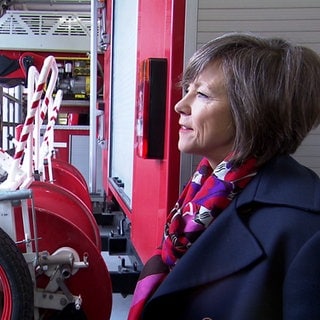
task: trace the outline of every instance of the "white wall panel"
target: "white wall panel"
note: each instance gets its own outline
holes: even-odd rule
[[[209,9],[226,8],[232,9],[241,8],[259,8],[263,9],[274,8],[319,8],[319,0],[267,0],[269,1],[263,0],[199,0],[199,9],[203,9],[205,8]]]
[[[244,0],[240,1],[232,0],[217,0],[213,1],[203,0],[198,0],[197,23],[197,36],[196,43],[197,47],[215,37],[227,32],[235,32],[240,31],[257,33],[263,36],[280,36],[303,45],[307,45],[315,50],[319,50],[320,45],[320,0],[314,0],[297,1],[287,0],[274,0],[270,1],[252,0]]]
[[[320,0],[270,0],[266,1],[260,0],[187,0],[187,4],[192,3],[188,8],[194,12],[187,12],[187,17],[190,21],[190,25],[197,25],[196,37],[192,37],[186,30],[186,39],[185,44],[187,53],[193,48],[198,48],[203,44],[208,41],[227,32],[250,32],[259,34],[266,37],[276,36],[285,38],[296,43],[310,47],[320,53]],[[320,176],[320,127],[309,135],[297,151],[294,156],[298,161],[311,168]],[[182,155],[182,162],[189,166],[189,173],[193,171],[200,157],[192,157],[191,162],[188,155]],[[182,168],[181,186],[183,186],[188,177],[186,168]],[[190,57],[191,53],[186,56],[186,60]],[[188,19],[186,24],[188,26]]]

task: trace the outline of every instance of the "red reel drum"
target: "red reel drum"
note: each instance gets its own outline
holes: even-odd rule
[[[42,208],[37,203],[36,207],[37,225],[39,239],[38,243],[40,252],[45,250],[52,254],[58,249],[66,246],[72,248],[78,253],[82,261],[84,254],[88,256],[89,267],[83,269],[79,269],[75,274],[65,281],[66,286],[73,295],[81,295],[82,301],[82,309],[88,319],[105,320],[110,318],[112,302],[112,287],[109,273],[105,262],[99,249],[84,232],[69,220],[46,209]],[[37,287],[45,288],[49,278],[45,275],[41,275],[37,280]]]
[[[88,188],[86,181],[80,171],[76,167],[69,163],[65,161],[56,159],[52,159],[53,183],[57,185],[61,186],[73,193],[83,201],[87,205],[89,210],[92,211],[92,205],[90,196]]]
[[[37,181],[31,184],[30,188],[33,193],[33,198],[38,244],[38,252],[48,252],[51,256],[65,248],[69,248],[79,258],[79,262],[87,260],[89,265],[79,269],[69,277],[64,280],[64,284],[73,296],[81,296],[81,311],[85,314],[87,319],[105,320],[110,318],[112,302],[112,287],[109,273],[105,262],[101,254],[101,241],[97,224],[92,214],[82,202],[75,196],[64,188],[50,183]],[[26,252],[25,245],[20,241],[25,238],[21,213],[21,207],[15,208],[15,218],[17,234],[18,246],[21,252]],[[36,287],[45,290],[50,280],[50,275],[42,272],[36,272]],[[40,309],[41,319],[48,320],[55,316],[61,311],[50,309]],[[32,222],[32,200],[28,200],[29,206],[29,218]],[[33,224],[31,222],[31,239],[35,239]],[[36,247],[32,241],[34,252]]]
[[[80,228],[82,232],[86,234],[89,239],[97,246],[98,250],[101,250],[101,240],[99,228],[92,213],[83,202],[80,198],[76,196],[65,188],[58,185],[46,182],[35,181],[31,184],[30,188],[33,192],[35,207],[39,209],[39,212],[43,212],[45,213],[50,212],[65,219]]]

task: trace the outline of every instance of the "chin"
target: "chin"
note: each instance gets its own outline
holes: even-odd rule
[[[190,154],[196,154],[192,148],[182,147],[178,146],[179,151],[183,153]]]
[[[190,153],[190,148],[188,148],[184,145],[179,143],[178,146],[179,151],[185,153]]]

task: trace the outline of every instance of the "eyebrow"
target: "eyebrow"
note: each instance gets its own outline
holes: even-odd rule
[[[208,90],[213,94],[211,95],[216,95],[220,96],[221,95],[225,95],[227,92],[226,87],[220,80],[219,83],[216,82],[209,84],[206,82],[197,82],[197,88],[201,87],[202,86]]]

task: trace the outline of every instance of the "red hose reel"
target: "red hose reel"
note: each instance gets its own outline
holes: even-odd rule
[[[16,145],[16,153],[12,159],[5,154],[1,154],[1,167],[8,171],[8,179],[0,185],[0,189],[7,190],[30,189],[33,197],[27,201],[26,213],[22,206],[13,207],[15,235],[18,247],[27,261],[35,286],[34,291],[35,319],[49,319],[53,314],[64,311],[71,303],[75,308],[79,307],[88,319],[105,320],[110,318],[112,301],[112,291],[110,277],[106,264],[101,254],[101,240],[98,226],[92,212],[92,204],[86,183],[80,172],[70,164],[51,158],[52,137],[48,136],[45,154],[41,156],[37,145],[34,146],[35,134],[41,125],[45,112],[52,106],[51,91],[54,85],[49,83],[44,100],[45,105],[40,102],[47,78],[50,74],[50,81],[54,81],[57,74],[55,61],[52,56],[44,59],[44,64],[40,74],[31,68],[29,73],[34,75],[35,88],[31,88],[31,95],[27,117]],[[54,177],[48,181],[44,179],[39,181],[34,180],[34,172],[42,170],[45,176],[45,169]],[[41,162],[48,154],[50,158],[47,167],[42,167]],[[34,85],[29,78],[28,84]],[[40,112],[37,116],[37,108]]]

